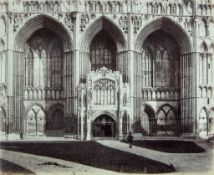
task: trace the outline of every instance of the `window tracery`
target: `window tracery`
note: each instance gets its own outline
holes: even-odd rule
[[[149,87],[153,86],[153,62],[152,53],[150,49],[148,48],[146,48],[143,55],[142,61],[141,65],[142,63],[142,68],[143,82],[143,86],[145,87]]]
[[[25,66],[25,87],[35,88],[40,89],[54,89],[58,90],[62,89],[62,84],[63,84],[62,80],[63,68],[63,59],[62,48],[60,44],[61,43],[59,39],[52,33],[52,34],[47,36],[45,31],[38,31],[38,34],[33,35],[29,40],[26,45],[24,62]],[[48,93],[47,96],[49,95]]]
[[[115,82],[110,80],[105,79],[101,79],[101,80],[96,81],[94,85],[94,93],[93,93],[96,106],[97,105],[114,105],[115,103]]]
[[[112,70],[116,70],[116,50],[114,42],[111,39],[111,38],[106,32],[102,31],[96,36],[92,42],[90,50],[91,68],[92,70],[96,70],[102,67],[105,67]]]

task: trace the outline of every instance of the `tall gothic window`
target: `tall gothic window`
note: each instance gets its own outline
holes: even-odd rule
[[[170,66],[171,66],[171,61],[169,57],[168,50],[161,46],[157,49],[156,56],[156,86],[161,87],[169,87],[173,86],[173,77],[170,75],[172,74]]]
[[[25,68],[25,87],[31,87],[39,89],[51,88],[52,89],[61,89],[62,87],[63,81],[62,83],[63,75],[63,57],[62,46],[60,41],[58,37],[53,33],[48,33],[48,35],[47,36],[47,31],[42,30],[35,33],[28,41],[26,45],[25,52],[25,62],[24,60]]]
[[[116,70],[116,48],[114,43],[109,34],[104,31],[103,31],[96,35],[91,44],[90,51],[91,68],[92,70],[96,70],[102,67],[105,67],[112,70]]]
[[[35,49],[34,56],[34,87],[44,88],[45,84],[44,80],[45,70],[45,64],[46,58],[47,56],[46,51],[43,47],[39,47],[36,51]]]
[[[62,53],[58,46],[56,45],[52,48],[51,55],[51,71],[48,72],[52,74],[48,76],[50,77],[48,78],[51,78],[51,86],[60,88],[62,84]],[[50,81],[49,79],[48,81]]]
[[[178,88],[179,86],[179,63],[180,51],[179,46],[175,40],[168,34],[163,31],[156,31],[147,38],[143,45],[143,50],[141,60],[141,68],[142,66],[141,72],[142,86],[145,87],[169,88]]]
[[[26,51],[24,63],[25,65],[25,86],[28,87],[32,87],[33,85],[33,54],[32,50],[28,47],[26,47]]]
[[[148,48],[147,47],[144,51],[142,61],[142,74],[143,82],[142,82],[144,87],[151,87],[153,84],[153,64],[152,53],[150,49]]]

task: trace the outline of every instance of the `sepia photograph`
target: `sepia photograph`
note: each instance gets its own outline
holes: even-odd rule
[[[135,175],[156,174],[183,175],[187,174],[210,175],[214,174],[214,0],[0,0],[0,175]]]

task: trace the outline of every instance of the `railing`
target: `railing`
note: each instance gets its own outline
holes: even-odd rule
[[[26,88],[24,92],[24,96],[26,100],[34,100],[49,99],[59,99],[63,98],[64,92],[62,90],[48,89],[38,89],[30,88]]]
[[[142,96],[143,100],[178,100],[179,96],[179,90],[177,89],[168,89],[152,88],[143,88],[142,91]]]

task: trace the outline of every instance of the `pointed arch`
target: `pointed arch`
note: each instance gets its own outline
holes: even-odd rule
[[[65,124],[64,109],[63,105],[59,104],[53,104],[48,110],[48,116],[46,124],[46,132],[47,136],[63,136],[65,127]]]
[[[210,128],[208,128],[211,134],[214,134],[214,107],[212,107],[209,111],[209,121],[208,125],[210,125],[208,127]]]
[[[70,35],[68,30],[63,25],[63,24],[52,17],[43,14],[32,18],[25,23],[23,27],[19,30],[15,38],[14,49],[17,51],[22,51],[24,50],[24,46],[28,38],[36,31],[43,28],[46,28],[56,33],[60,38],[63,44],[63,47],[64,51],[68,51],[72,49],[72,40],[71,35]]]
[[[25,114],[26,118],[30,110],[34,109],[35,107],[38,108],[39,108],[43,111],[44,111],[45,114],[45,109],[42,105],[38,103],[33,103],[35,104],[30,105],[27,109]],[[35,109],[34,112],[36,112]]]
[[[178,126],[177,115],[175,108],[168,104],[162,104],[164,105],[160,106],[157,112],[157,133],[162,135],[163,134],[172,135],[176,134],[178,128],[176,127]]]
[[[46,122],[45,112],[41,105],[37,104],[34,104],[30,106],[26,112],[26,133],[30,135],[44,135],[45,133],[45,120]]]
[[[81,40],[80,45],[81,50],[88,52],[92,41],[95,36],[101,31],[103,30],[107,32],[111,37],[114,41],[117,47],[117,51],[120,51],[125,49],[126,47],[126,41],[125,37],[123,33],[120,29],[114,22],[109,19],[105,17],[102,17],[98,19],[88,27],[83,36]]]
[[[156,132],[155,130],[156,126],[155,121],[155,114],[154,110],[151,105],[147,104],[144,104],[141,110],[142,110],[142,112],[140,121],[141,131],[143,135],[151,135],[155,133]]]
[[[197,122],[198,120],[198,124],[197,127],[198,125],[198,130],[199,134],[205,132],[209,131],[208,130],[207,125],[208,127],[208,111],[206,107],[204,107],[200,110],[198,118]]]
[[[136,38],[135,45],[135,49],[140,51],[144,42],[149,35],[158,30],[162,30],[171,35],[178,43],[181,49],[182,53],[188,53],[192,50],[190,37],[178,23],[173,20],[166,17],[162,17],[162,18],[157,19],[148,24],[141,30]]]

